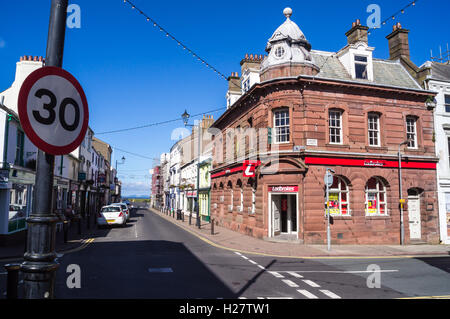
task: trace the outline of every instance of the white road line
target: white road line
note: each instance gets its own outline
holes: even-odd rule
[[[327,290],[319,290],[323,293],[329,297],[333,299],[341,299],[341,297],[335,294],[334,293]]]
[[[367,270],[362,270],[364,271],[294,271],[297,273],[367,273],[384,272],[397,272],[400,270],[375,270],[371,271]]]
[[[265,267],[261,266],[262,265],[257,265],[259,268],[265,270]]]
[[[277,272],[271,271],[268,272],[277,278],[284,278],[284,276]]]
[[[234,253],[240,256],[242,256],[242,254],[238,252],[236,252]]]
[[[280,299],[295,299],[292,297],[258,297],[255,299],[275,299],[273,300]]]
[[[310,299],[318,299],[318,297],[306,290],[299,290],[301,289],[297,290],[297,292],[298,292],[306,297]]]
[[[288,271],[287,273],[292,276],[298,278],[303,278],[303,276],[295,272]]]
[[[249,258],[245,256],[241,255],[242,258],[248,260]]]
[[[315,287],[320,287],[320,285],[319,285],[314,282],[310,280],[303,280],[303,282],[311,286],[312,287],[317,288]]]
[[[256,262],[252,260],[248,259],[249,262],[253,264],[257,265],[257,262]]]
[[[287,284],[287,285],[291,287],[298,288],[299,286],[294,282],[290,280],[284,279],[282,281]]]

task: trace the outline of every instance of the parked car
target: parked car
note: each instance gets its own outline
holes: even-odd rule
[[[12,220],[26,217],[25,214],[25,212],[23,208],[23,205],[14,204],[10,204],[9,207],[9,220]]]
[[[126,213],[122,208],[121,206],[117,205],[111,205],[102,207],[97,216],[97,226],[114,225],[120,225],[124,227],[126,224],[127,220]]]
[[[125,213],[126,213],[127,221],[130,219],[130,210],[126,204],[124,203],[114,203],[110,205],[116,206],[120,206]]]

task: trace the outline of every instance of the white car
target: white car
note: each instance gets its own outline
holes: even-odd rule
[[[114,203],[110,205],[113,206],[120,206],[125,213],[127,217],[127,222],[130,218],[130,210],[127,205],[126,203]]]
[[[97,219],[97,225],[99,226],[112,225],[120,225],[124,227],[126,225],[127,219],[126,214],[121,207],[122,206],[115,205],[111,205],[109,206],[104,206],[98,214]]]

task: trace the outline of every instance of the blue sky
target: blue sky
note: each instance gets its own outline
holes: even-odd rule
[[[84,88],[90,106],[90,125],[95,133],[99,133],[178,118],[186,109],[192,114],[225,107],[226,81],[200,63],[121,0],[72,0],[68,3],[78,4],[81,9],[81,29],[67,29],[63,67],[74,75]],[[353,21],[359,18],[364,25],[370,14],[366,12],[368,4],[379,4],[383,21],[409,3],[411,0],[281,1],[168,1],[133,0],[136,5],[212,65],[227,76],[232,72],[240,71],[239,63],[246,53],[263,54],[268,39],[279,25],[284,22],[283,9],[288,6],[293,9],[292,20],[298,24],[315,50],[338,51],[346,44],[345,32],[349,30]],[[0,30],[0,91],[7,89],[14,79],[15,64],[22,55],[45,55],[50,7],[50,0],[36,0],[12,1],[0,0],[1,23]],[[412,61],[419,65],[430,59],[430,50],[437,54],[440,46],[446,48],[450,26],[448,16],[450,2],[446,0],[421,0],[394,21],[373,32],[368,43],[375,48],[374,57],[389,58],[386,36],[391,32],[393,23],[399,22],[410,31],[409,37]],[[151,158],[157,157],[171,147],[170,132],[183,124],[181,120],[174,123],[121,133],[96,135],[115,147]],[[119,166],[126,194],[149,194],[149,172],[153,161],[116,150],[116,158],[126,157],[125,164]],[[216,119],[221,112],[213,114]]]

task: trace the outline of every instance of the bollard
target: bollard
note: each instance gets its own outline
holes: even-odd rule
[[[212,219],[211,222],[211,235],[214,235],[214,219]]]
[[[66,221],[65,219],[63,223],[64,239],[64,243],[67,243],[68,239],[68,229],[69,227],[67,219]]]
[[[185,215],[183,211],[182,213],[182,222],[186,221],[185,220]]]
[[[7,264],[3,266],[7,271],[7,299],[18,299],[18,286],[19,276],[20,264]]]
[[[192,211],[189,216],[189,225],[191,225],[192,215]]]

